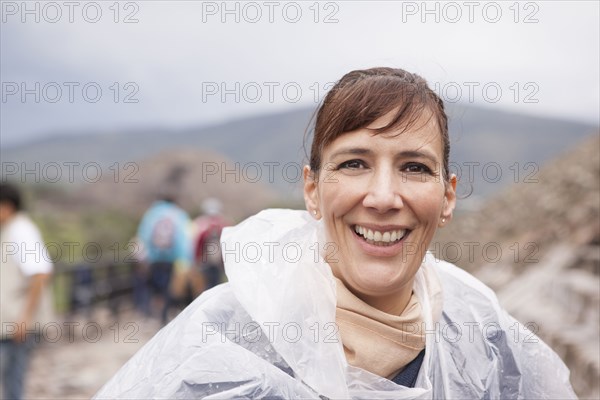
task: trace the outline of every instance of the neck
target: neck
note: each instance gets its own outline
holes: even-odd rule
[[[349,288],[356,296],[370,306],[388,314],[399,316],[403,313],[411,298],[414,278],[399,290],[390,294],[379,296],[373,296],[357,293]]]

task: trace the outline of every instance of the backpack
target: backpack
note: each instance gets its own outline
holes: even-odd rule
[[[200,233],[196,242],[195,256],[197,265],[201,266],[206,265],[222,265],[222,257],[220,243],[220,238],[223,225],[220,221],[211,221]]]
[[[168,216],[163,216],[155,223],[152,229],[151,240],[151,246],[155,249],[159,251],[166,251],[172,249],[174,244],[175,238],[175,224],[173,220]]]

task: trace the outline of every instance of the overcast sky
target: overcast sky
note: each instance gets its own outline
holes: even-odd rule
[[[1,114],[1,145],[9,145],[57,133],[83,134],[95,130],[114,130],[133,127],[180,127],[207,124],[254,114],[274,112],[304,105],[316,105],[330,83],[352,69],[391,65],[419,73],[449,102],[458,101],[526,113],[599,123],[599,1],[471,2],[427,2],[388,1],[298,2],[204,2],[181,1],[85,2],[40,2],[2,1],[1,50],[2,109]]]

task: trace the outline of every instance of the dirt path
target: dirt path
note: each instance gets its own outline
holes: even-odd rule
[[[25,399],[88,399],[98,391],[138,349],[142,347],[161,327],[156,319],[143,319],[131,312],[122,314],[118,320],[111,318],[106,310],[97,310],[91,319],[79,318],[48,325],[46,331],[49,341],[38,346],[32,357],[25,388]]]

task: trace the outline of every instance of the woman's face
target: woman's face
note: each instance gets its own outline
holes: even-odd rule
[[[387,312],[402,312],[410,296],[414,277],[436,230],[451,218],[455,202],[456,177],[452,176],[447,184],[443,178],[443,152],[441,135],[434,118],[425,119],[404,133],[392,132],[375,135],[365,128],[342,134],[323,150],[321,170],[316,180],[308,166],[304,171],[305,184],[304,189],[306,205],[311,214],[316,210],[316,218],[322,218],[325,226],[327,242],[334,244],[335,251],[328,251],[327,260],[335,276],[344,282],[349,289],[370,305]],[[370,124],[369,129],[385,126],[391,117],[391,113]]]

